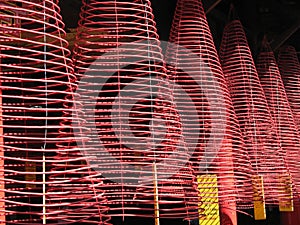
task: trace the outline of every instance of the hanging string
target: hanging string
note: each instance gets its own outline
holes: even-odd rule
[[[151,141],[149,148],[153,148],[154,150],[153,163],[153,176],[154,196],[154,213],[155,225],[159,225],[160,224],[159,213],[159,198],[158,181],[156,159],[157,157],[156,153],[155,138],[156,131],[155,133],[154,120],[158,118],[154,117],[153,119],[153,114],[150,120],[150,143]],[[145,15],[146,23],[147,45],[148,65],[149,79],[150,85],[149,83],[150,99],[150,112],[155,114],[155,111],[153,103],[154,99],[153,93],[152,72],[151,64],[150,59],[151,58],[150,51],[150,41],[149,26],[148,15],[148,11],[147,7],[149,7],[147,3],[145,3]]]

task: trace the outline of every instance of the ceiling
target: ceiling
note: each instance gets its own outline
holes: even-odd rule
[[[203,0],[203,6],[207,13],[208,21],[212,31],[216,46],[218,48],[221,40],[224,27],[228,20],[229,16],[229,12],[232,5],[234,6],[235,16],[241,19],[244,26],[252,53],[256,56],[260,47],[261,41],[265,34],[275,52],[284,44],[292,44],[300,54],[300,0]],[[162,40],[168,40],[168,37],[177,0],[151,0],[159,34]],[[77,25],[82,0],[60,0],[60,4],[63,18],[67,28],[75,28]]]

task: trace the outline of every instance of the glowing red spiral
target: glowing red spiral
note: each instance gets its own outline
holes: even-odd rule
[[[299,190],[300,186],[299,173],[300,164],[299,158],[300,138],[290,105],[286,94],[284,86],[274,54],[271,49],[269,45],[265,42],[262,52],[259,54],[257,62],[257,69],[261,84],[264,90],[270,111],[273,119],[275,123],[279,139],[280,145],[284,153],[284,158],[294,185],[293,189],[295,198],[299,197]]]
[[[1,84],[0,125],[1,170],[0,207],[0,224],[78,224],[79,221],[83,224],[107,224],[107,207],[102,204],[106,201],[102,193],[94,189],[102,182],[100,178],[96,179],[89,167],[85,163],[85,157],[80,154],[80,148],[76,146],[75,139],[72,134],[72,112],[81,110],[72,108],[74,104],[74,94],[76,78],[71,67],[70,52],[67,48],[68,43],[65,39],[64,25],[61,20],[60,11],[56,0],[35,1],[19,0],[4,1],[0,2],[0,70]],[[74,122],[78,121],[75,116]]]
[[[84,113],[91,116],[87,119],[86,127],[94,130],[86,135],[91,138],[88,144],[89,150],[84,153],[95,158],[89,162],[107,179],[103,188],[109,201],[110,215],[115,216],[129,216],[154,217],[154,206],[159,205],[160,217],[184,217],[189,218],[198,217],[198,195],[194,175],[189,167],[185,166],[188,156],[182,136],[180,119],[172,100],[172,94],[167,77],[151,7],[149,1],[134,0],[130,1],[100,1],[92,0],[83,2],[73,56],[76,74],[79,80],[79,92],[86,108],[92,107]],[[161,164],[165,165],[165,169],[158,169],[158,201],[154,200],[155,196],[154,190],[152,165]],[[183,151],[178,151],[178,146],[182,146]],[[172,154],[174,160],[168,160]],[[172,206],[172,211],[167,207]],[[89,98],[93,103],[88,102]],[[96,92],[96,96],[91,95]]]
[[[195,145],[197,146],[192,159],[193,166],[198,175],[205,174],[217,174],[219,182],[219,194],[221,205],[230,202],[234,205],[236,201],[240,206],[251,205],[251,186],[250,181],[251,173],[251,166],[246,152],[232,104],[210,30],[206,18],[201,1],[197,0],[180,0],[178,1],[170,36],[170,42],[179,45],[192,52],[193,54],[178,48],[176,45],[169,45],[166,56],[167,61],[174,62],[179,68],[169,67],[170,76],[184,89],[188,92],[193,104],[189,106],[184,96],[174,94],[175,98],[181,105],[186,103],[186,107],[180,109],[182,114],[186,115],[190,114],[192,105],[195,105],[198,115],[197,119],[190,117],[184,132],[185,138],[188,147]],[[218,153],[212,157],[206,153],[210,151],[210,143],[213,143],[213,150]],[[205,160],[209,161],[208,165],[198,162]],[[220,128],[214,130],[215,122]],[[198,133],[198,136],[193,136],[193,132]]]
[[[278,64],[284,84],[285,88],[292,111],[293,111],[295,122],[298,127],[298,132],[300,129],[300,99],[299,101],[300,92],[299,88],[300,82],[300,65],[297,53],[294,47],[290,46],[286,46],[281,48],[278,56]]]
[[[275,125],[270,113],[266,98],[259,80],[258,75],[252,57],[242,25],[239,20],[234,20],[227,25],[224,31],[220,54],[220,58],[231,96],[236,114],[238,118],[241,129],[246,146],[255,174],[263,175],[264,179],[265,195],[267,203],[278,203],[278,197],[286,195],[281,193],[279,176],[288,174],[284,162],[283,150],[280,147]]]

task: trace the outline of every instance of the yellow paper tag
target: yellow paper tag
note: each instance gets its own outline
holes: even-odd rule
[[[279,211],[284,212],[292,212],[294,211],[293,198],[292,181],[290,175],[283,175],[278,177],[282,186],[282,192],[284,196],[279,198]]]
[[[199,203],[199,225],[220,225],[219,203],[218,200],[218,189],[217,176],[215,175],[201,175],[197,177],[199,193],[199,199],[202,203],[203,204]]]
[[[15,5],[14,3],[6,2],[1,3],[3,4],[2,8],[0,10],[0,14],[3,15],[0,19],[0,24],[4,26],[11,26],[15,24],[15,22],[14,17],[16,13],[11,9],[8,7],[15,7]]]
[[[25,171],[27,172],[25,176],[25,180],[27,181],[31,181],[31,182],[36,180],[36,173],[35,175],[36,169],[36,163],[34,162],[26,162],[25,165]],[[28,184],[30,183],[26,184],[26,187],[29,188],[34,188],[37,186],[34,184]]]
[[[265,220],[266,218],[266,213],[265,200],[264,191],[263,176],[257,175],[255,176],[253,176],[252,181],[253,192],[254,210],[254,216],[255,220]]]

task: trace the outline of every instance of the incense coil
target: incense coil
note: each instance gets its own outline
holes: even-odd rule
[[[169,44],[166,55],[166,61],[178,66],[169,65],[168,69],[170,77],[179,85],[189,93],[189,96],[192,100],[192,104],[186,103],[186,107],[179,108],[180,113],[184,115],[192,114],[190,110],[193,106],[197,111],[198,117],[188,117],[188,122],[183,133],[187,143],[187,147],[196,146],[195,151],[191,159],[195,171],[197,175],[210,174],[216,174],[218,178],[219,196],[220,204],[225,206],[227,203],[241,207],[247,207],[251,206],[251,186],[250,179],[252,171],[247,154],[245,150],[238,123],[232,105],[229,94],[210,30],[206,18],[201,1],[195,0],[178,0],[170,36],[169,42],[176,44]],[[185,104],[186,98],[182,96],[174,90],[174,97],[177,105]],[[179,49],[177,45],[181,45]],[[207,159],[208,163],[204,163]]]
[[[227,25],[224,31],[220,54],[220,58],[231,96],[236,114],[239,122],[245,143],[253,168],[255,174],[262,175],[264,180],[265,198],[266,203],[271,204],[278,204],[278,198],[286,196],[281,190],[281,186],[278,176],[287,174],[287,169],[284,163],[284,156],[283,151],[280,147],[275,125],[271,115],[263,89],[259,80],[258,76],[242,25],[239,20],[234,20]]]
[[[299,99],[300,93],[299,87],[300,65],[297,53],[294,47],[290,46],[286,46],[281,48],[278,56],[278,64],[284,84],[288,99],[294,116],[295,122],[298,128],[298,132],[300,129],[300,103]]]
[[[108,218],[106,214],[107,208],[99,205],[106,201],[101,191],[90,192],[85,190],[97,187],[102,179],[95,179],[89,172],[89,166],[81,164],[85,159],[79,152],[80,148],[76,146],[75,139],[72,135],[71,123],[73,110],[75,84],[76,78],[71,67],[70,52],[67,47],[64,28],[56,1],[47,0],[43,1],[10,0],[1,2],[0,7],[1,13],[0,36],[1,98],[2,102],[0,112],[1,128],[1,154],[2,165],[0,179],[5,186],[1,186],[0,224],[74,224],[81,220],[87,224],[103,222],[105,225]],[[93,181],[97,181],[97,185],[93,185]],[[74,116],[74,122],[78,120]],[[73,212],[69,213],[71,207]]]
[[[279,139],[280,145],[282,148],[284,155],[284,159],[289,171],[289,175],[293,182],[293,188],[294,198],[298,198],[300,185],[299,181],[299,147],[300,149],[299,134],[297,128],[284,86],[274,54],[271,49],[268,43],[264,43],[262,51],[259,55],[256,64],[258,73],[268,104],[273,119],[275,123]]]
[[[86,117],[86,126],[90,131],[85,134],[90,140],[87,144],[89,150],[84,153],[91,157],[90,164],[106,178],[103,186],[110,210],[110,215],[114,217],[123,216],[154,217],[154,207],[159,206],[160,217],[175,217],[198,218],[198,196],[196,188],[184,189],[183,184],[192,184],[196,177],[191,173],[183,172],[191,169],[185,165],[189,156],[181,132],[181,122],[172,99],[172,92],[167,77],[151,7],[150,1],[107,1],[101,2],[93,0],[83,2],[73,55],[74,69],[79,81],[77,91],[80,95]],[[174,179],[178,179],[179,183],[173,185],[169,197],[163,194],[166,190],[165,185],[170,184]],[[176,198],[177,192],[195,196],[186,200]],[[173,213],[167,207],[176,201],[178,205]],[[155,200],[154,188],[158,190],[159,200]],[[157,177],[157,188],[153,183],[155,174]],[[157,174],[153,170],[157,166]]]

